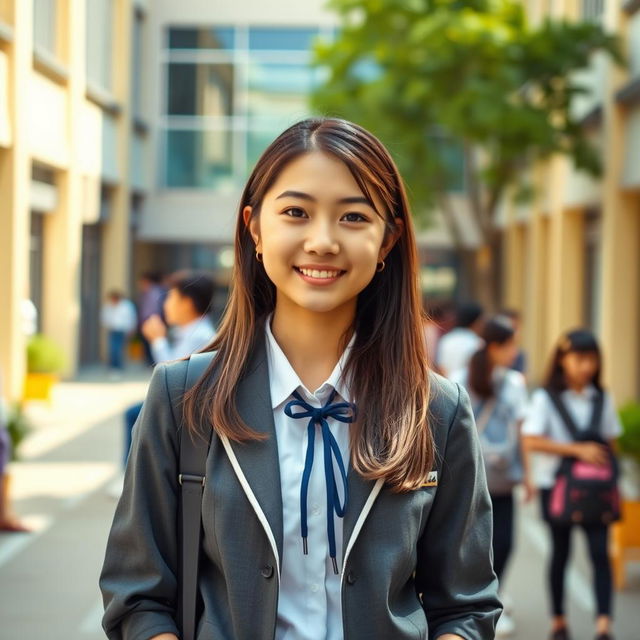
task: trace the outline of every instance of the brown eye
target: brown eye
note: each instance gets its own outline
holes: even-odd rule
[[[363,215],[359,213],[352,212],[344,215],[343,218],[346,222],[366,222],[368,219]]]
[[[302,209],[295,207],[291,207],[282,212],[284,213],[282,214],[295,218],[300,218],[306,216],[306,213]]]

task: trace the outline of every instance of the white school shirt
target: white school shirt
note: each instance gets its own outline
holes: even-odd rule
[[[574,442],[545,389],[537,389],[533,394],[522,429],[522,434],[526,436],[543,436],[560,443]],[[593,399],[597,391],[593,385],[589,385],[579,393],[570,389],[562,391],[560,397],[579,430],[586,430],[590,425],[593,408]],[[534,483],[541,489],[550,489],[554,486],[556,472],[562,458],[558,455],[538,452],[532,456],[532,474]],[[614,440],[622,434],[622,427],[610,394],[605,392],[603,411],[600,432],[604,440]]]
[[[115,304],[108,302],[103,306],[101,316],[103,326],[111,331],[120,331],[128,333],[135,329],[137,322],[137,316],[135,307],[131,301],[126,299],[121,299]]]
[[[495,391],[500,391],[500,402],[512,407],[512,413],[513,419],[517,422],[523,420],[528,414],[528,396],[525,379],[520,372],[502,367],[495,367],[492,374],[492,380]],[[470,386],[468,381],[469,375],[468,367],[454,373],[450,376],[450,380],[461,385],[468,391],[474,410],[482,400]]]
[[[209,318],[205,316],[201,316],[187,325],[170,328],[171,343],[167,337],[160,337],[151,342],[151,349],[154,360],[158,363],[184,358],[202,349],[210,343],[215,336],[215,330]]]
[[[471,358],[477,350],[481,348],[483,344],[483,340],[474,332],[470,329],[466,328],[458,327],[441,337],[438,344],[437,355],[437,363],[446,377],[450,377],[454,373],[467,367]]]
[[[283,552],[275,640],[343,640],[341,592],[341,575],[335,575],[330,557],[327,533],[327,506],[322,437],[319,427],[315,431],[314,461],[308,487],[308,555],[303,554],[301,533],[300,490],[307,447],[308,418],[291,418],[284,413],[285,405],[294,399],[291,395],[296,389],[305,401],[316,407],[324,406],[334,388],[337,392],[333,402],[350,401],[349,389],[342,379],[341,375],[354,341],[353,337],[328,379],[312,393],[304,386],[272,334],[269,317],[265,328],[271,397],[279,459],[283,512]],[[328,425],[337,442],[346,470],[349,462],[349,425],[328,417]],[[342,566],[343,520],[334,515],[338,567]],[[337,486],[341,500],[343,499],[342,484],[336,467]]]

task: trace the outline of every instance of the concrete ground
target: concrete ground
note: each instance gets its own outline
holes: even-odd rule
[[[28,410],[36,428],[22,448],[22,461],[10,465],[14,508],[33,529],[31,534],[0,534],[0,640],[103,640],[105,636],[100,627],[102,608],[97,583],[107,536],[116,502],[109,491],[118,475],[122,436],[121,414],[124,408],[143,397],[149,374],[141,369],[132,369],[121,381],[108,381],[101,370],[84,372],[77,381],[60,383],[51,404],[32,404]],[[548,630],[547,604],[544,586],[544,568],[547,551],[546,532],[537,517],[537,508],[531,505],[519,509],[517,550],[508,574],[505,589],[513,601],[518,640],[546,639]],[[576,536],[572,566],[568,582],[569,611],[574,640],[592,639],[592,601],[588,563],[580,535]],[[640,640],[640,565],[629,567],[629,588],[616,596],[617,640]]]

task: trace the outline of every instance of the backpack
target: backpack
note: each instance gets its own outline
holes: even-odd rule
[[[514,408],[503,399],[503,391],[506,383],[504,380],[497,391],[495,396],[480,403],[474,410],[487,479],[488,488],[491,495],[505,495],[511,493],[514,487],[522,481],[523,475],[519,445],[519,434],[515,426]]]
[[[579,442],[595,442],[606,446],[609,454],[607,464],[600,466],[570,457],[563,458],[556,473],[556,479],[549,498],[548,513],[549,523],[561,525],[580,524],[585,526],[602,524],[607,525],[620,519],[620,498],[617,480],[619,472],[617,460],[611,448],[600,435],[600,431],[604,401],[604,393],[600,390],[595,399],[589,428],[585,431],[580,431],[565,406],[558,392],[547,388],[549,397],[574,441]]]
[[[179,575],[179,600],[177,608],[177,616],[182,640],[194,640],[198,615],[198,574],[201,539],[201,506],[204,487],[206,480],[206,462],[213,433],[211,429],[206,437],[194,436],[182,425],[180,432],[179,473],[177,480],[180,490],[179,544],[180,552]],[[191,355],[188,362],[184,393],[191,389],[207,369],[214,357],[213,351]]]

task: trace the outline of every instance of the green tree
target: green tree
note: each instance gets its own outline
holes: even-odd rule
[[[507,189],[515,185],[521,197],[531,190],[522,182],[527,164],[559,153],[570,156],[578,168],[596,175],[600,172],[599,156],[589,143],[586,130],[570,109],[573,97],[588,92],[575,72],[588,68],[595,52],[605,52],[621,63],[619,42],[596,24],[547,20],[534,28],[528,23],[520,2],[512,0],[331,0],[328,5],[340,14],[341,26],[334,42],[317,44],[315,62],[326,71],[326,79],[311,98],[317,111],[350,119],[374,131],[389,147],[406,182],[418,218],[424,222],[435,205],[442,210],[455,243],[460,247],[460,234],[456,225],[451,195],[454,191],[465,197],[489,259],[487,277],[495,279],[491,256],[497,240],[495,224],[496,210]]]

